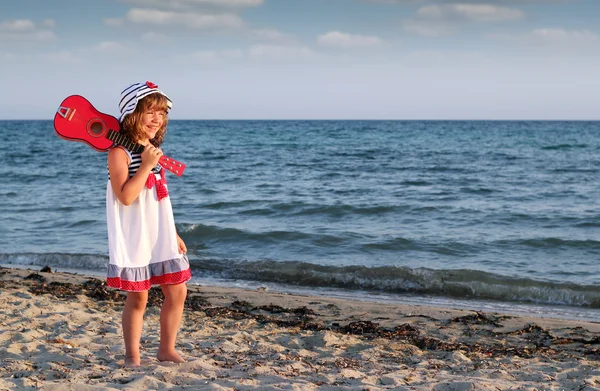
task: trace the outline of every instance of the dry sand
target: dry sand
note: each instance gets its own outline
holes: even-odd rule
[[[120,323],[123,295],[106,288],[103,281],[81,275],[0,268],[0,390],[314,390],[456,390],[600,390],[600,323],[517,316],[462,310],[367,302],[208,286],[191,287],[177,347],[188,361],[182,364],[161,363],[154,358],[158,344],[158,322],[161,294],[153,289],[146,314],[142,344],[142,367],[125,369]]]

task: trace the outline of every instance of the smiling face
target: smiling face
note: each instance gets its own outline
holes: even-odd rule
[[[162,127],[164,122],[167,115],[166,111],[156,107],[151,107],[144,111],[141,115],[141,123],[143,127],[144,132],[148,140],[154,139],[157,133]],[[142,144],[144,140],[139,140]]]
[[[135,111],[125,117],[122,124],[124,133],[137,143],[146,144],[149,140],[154,146],[159,146],[162,142],[165,134],[168,121],[167,109],[168,110],[167,100],[165,96],[159,93],[155,93],[145,97],[138,102]]]

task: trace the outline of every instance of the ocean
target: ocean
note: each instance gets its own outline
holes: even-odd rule
[[[187,164],[184,176],[167,175],[177,228],[187,245],[194,278],[191,283],[220,285],[376,300],[600,321],[600,122],[570,121],[197,121],[171,120],[163,147],[165,154]],[[0,265],[37,268],[48,265],[54,270],[104,275],[108,258],[105,212],[106,154],[95,151],[83,143],[69,142],[57,137],[51,121],[0,121],[3,184],[0,189]]]

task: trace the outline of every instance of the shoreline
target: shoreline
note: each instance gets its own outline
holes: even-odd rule
[[[267,289],[274,293],[331,298],[344,300],[414,306],[425,306],[435,308],[450,308],[459,310],[476,311],[499,313],[516,316],[531,316],[535,317],[590,322],[600,322],[600,308],[579,307],[561,304],[544,304],[525,302],[505,302],[475,298],[471,299],[461,298],[452,298],[440,296],[430,296],[407,293],[393,293],[346,290],[339,288],[311,287],[302,287],[277,284],[279,283],[242,280],[223,280],[215,278],[199,278],[193,276],[187,286],[209,286],[227,289],[250,291],[258,289]],[[84,278],[89,277],[97,278],[101,280],[105,279],[105,271],[85,270],[74,268],[60,267],[54,272],[78,275]],[[32,270],[39,271],[44,266],[22,264],[0,263],[0,268]]]
[[[368,301],[216,286],[190,286],[177,346],[188,361],[183,364],[161,364],[154,357],[158,343],[158,314],[162,297],[157,290],[151,290],[142,340],[143,366],[137,369],[124,368],[120,319],[123,295],[105,287],[101,278],[66,272],[52,273],[16,268],[0,268],[0,321],[5,331],[0,337],[0,390],[34,389],[55,390],[143,390],[147,389],[252,390],[472,390],[522,389],[567,390],[600,388],[600,322],[514,315],[461,309]]]
[[[408,294],[345,290],[340,288],[308,287],[289,286],[271,282],[266,282],[242,280],[223,280],[215,278],[199,278],[193,276],[187,286],[210,286],[228,289],[236,289],[252,291],[258,289],[268,289],[274,293],[331,298],[337,298],[343,300],[359,301],[397,305],[424,306],[435,308],[451,308],[461,310],[490,312],[506,314],[516,316],[528,316],[589,322],[600,322],[600,309],[559,304],[544,304],[524,302],[506,302],[474,298],[472,299],[452,298],[440,296],[429,296],[414,294]],[[87,271],[76,268],[61,267],[56,269],[61,273],[97,278],[101,280],[105,279],[105,271],[91,270]],[[25,264],[0,263],[0,268],[32,270],[38,271],[44,267],[36,264],[29,265]]]

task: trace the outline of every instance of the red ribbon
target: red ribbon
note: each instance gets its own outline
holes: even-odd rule
[[[157,196],[159,201],[168,196],[168,191],[166,187],[167,184],[164,167],[160,172],[161,179],[157,180],[154,173],[150,173],[145,184],[148,189],[151,189],[154,185],[156,188]]]

